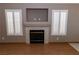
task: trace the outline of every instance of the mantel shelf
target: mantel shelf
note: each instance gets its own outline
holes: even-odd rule
[[[33,22],[28,23],[30,22],[25,22],[24,25],[27,26],[34,26],[32,27],[36,26],[34,27],[39,26],[44,27],[49,26],[51,25],[47,22],[42,22],[44,23],[38,22],[40,23],[36,22],[33,23]]]

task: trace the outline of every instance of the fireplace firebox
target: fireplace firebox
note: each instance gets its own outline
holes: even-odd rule
[[[30,43],[44,43],[44,30],[30,30]]]

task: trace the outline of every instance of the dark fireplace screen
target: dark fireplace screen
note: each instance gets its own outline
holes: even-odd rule
[[[44,30],[30,30],[30,43],[44,43]]]

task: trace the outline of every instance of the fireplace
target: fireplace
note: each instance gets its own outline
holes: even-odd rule
[[[44,30],[30,30],[30,43],[44,43]]]
[[[49,41],[49,27],[44,26],[46,27],[41,26],[43,27],[37,26],[39,27],[35,26],[29,26],[27,27],[26,28],[26,43],[30,44],[31,43],[42,43],[47,44]],[[38,39],[36,39],[37,36]],[[40,38],[41,38],[41,39],[40,40]],[[37,40],[39,41],[36,41]]]

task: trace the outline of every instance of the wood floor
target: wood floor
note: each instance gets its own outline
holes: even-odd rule
[[[67,43],[54,43],[44,44],[46,45],[42,44],[30,44],[30,45],[23,43],[7,43],[3,44],[4,43],[0,44],[0,54],[3,55],[78,55],[79,53],[74,49]]]

